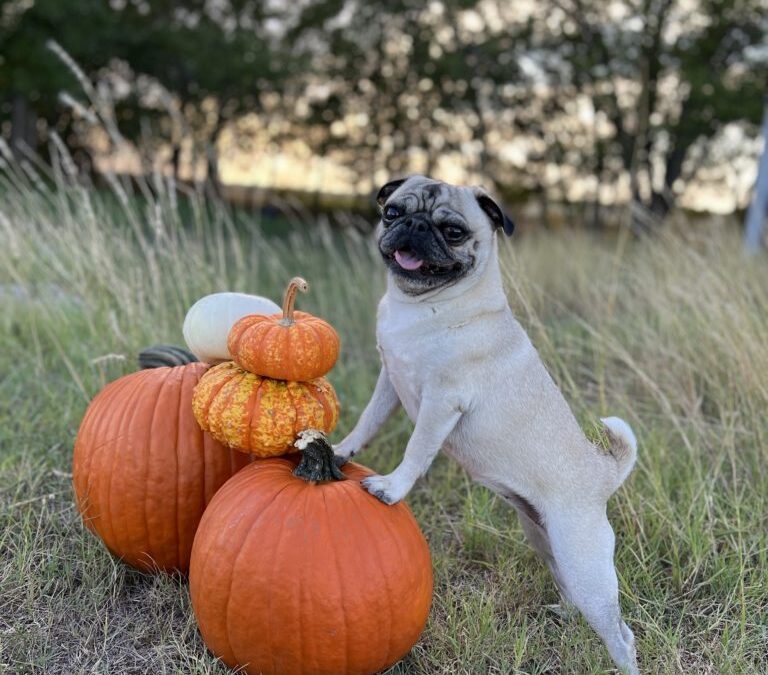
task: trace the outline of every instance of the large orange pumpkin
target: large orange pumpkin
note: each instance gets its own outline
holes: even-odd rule
[[[229,666],[254,675],[332,675],[371,674],[388,667],[406,655],[421,635],[429,612],[433,583],[429,548],[409,508],[403,503],[388,507],[362,489],[359,481],[372,473],[354,462],[342,467],[346,480],[336,481],[331,448],[312,441],[311,454],[300,466],[294,456],[257,461],[236,475],[217,493],[204,515],[193,546],[190,574],[191,601],[203,637],[210,650]]]
[[[110,383],[92,399],[80,426],[74,447],[73,482],[77,506],[87,526],[99,536],[110,551],[132,566],[146,570],[157,569],[187,571],[193,538],[204,509],[219,487],[249,461],[248,457],[223,446],[199,428],[192,412],[192,390],[208,367],[200,362],[174,367],[160,367],[133,373]]]
[[[260,376],[289,381],[309,381],[327,374],[333,367],[339,355],[340,345],[339,336],[330,324],[319,318],[307,313],[294,311],[295,298],[298,290],[308,291],[308,283],[298,276],[291,280],[285,293],[282,313],[269,316],[255,314],[247,315],[234,324],[228,336],[228,349],[234,361],[242,368]]]
[[[199,424],[215,438],[229,446],[262,457],[280,455],[290,451],[297,432],[310,427],[330,433],[338,421],[339,403],[334,389],[324,377],[306,382],[281,381],[258,376],[242,369],[232,362],[226,362],[209,369],[195,389],[193,400],[193,410]]]

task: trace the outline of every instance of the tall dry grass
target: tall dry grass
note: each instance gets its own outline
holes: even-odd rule
[[[154,342],[180,342],[184,310],[200,295],[219,290],[238,290],[278,297],[286,279],[301,272],[313,286],[301,307],[330,319],[342,336],[342,357],[331,377],[343,404],[339,437],[353,425],[372,389],[378,367],[373,335],[376,303],[385,283],[373,242],[352,228],[341,232],[299,213],[286,236],[268,237],[258,216],[233,212],[195,192],[183,197],[171,181],[158,175],[134,185],[110,177],[105,188],[95,189],[62,158],[54,167],[12,163],[6,155],[0,187],[0,668],[15,672],[220,672],[196,635],[184,586],[124,570],[84,531],[72,506],[68,475],[72,441],[87,400],[107,381],[133,369],[137,349]],[[744,257],[734,230],[680,223],[642,239],[596,236],[582,232],[536,233],[502,244],[503,268],[511,305],[586,427],[603,414],[620,414],[633,424],[641,442],[638,467],[608,509],[618,533],[617,557],[624,610],[636,632],[645,673],[763,673],[768,605],[767,473],[768,429],[768,259]],[[545,570],[525,546],[514,516],[488,492],[471,484],[457,467],[441,457],[409,499],[433,547],[437,581],[433,615],[422,642],[393,673],[586,673],[611,669],[600,642],[579,619],[568,622],[545,608],[557,598]],[[402,415],[392,421],[364,460],[382,472],[395,466],[409,435],[409,423]]]

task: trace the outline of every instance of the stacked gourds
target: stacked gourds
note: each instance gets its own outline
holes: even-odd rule
[[[340,404],[325,376],[339,357],[339,339],[334,329],[321,319],[293,310],[297,292],[308,287],[298,276],[288,284],[281,313],[274,313],[271,301],[225,294],[215,302],[204,297],[189,311],[183,332],[191,349],[220,364],[186,363],[178,348],[151,354],[144,362],[155,366],[165,359],[182,365],[144,370],[114,381],[94,398],[77,433],[73,474],[77,503],[87,525],[123,560],[144,569],[188,570],[192,605],[207,647],[227,664],[241,672],[268,675],[363,675],[383,670],[405,656],[421,634],[429,612],[433,583],[428,546],[410,510],[403,502],[389,507],[366,492],[359,483],[372,471],[351,461],[340,467],[325,437],[337,423]],[[234,307],[263,301],[266,312],[237,317]],[[226,349],[210,321],[229,328]]]
[[[281,314],[267,315],[253,314],[244,316],[233,325],[228,335],[228,350],[233,359],[213,367],[201,379],[195,390],[192,403],[195,416],[201,428],[226,445],[262,457],[278,456],[290,452],[297,435],[302,429],[313,428],[330,434],[338,421],[339,405],[335,391],[325,376],[335,364],[339,354],[339,337],[335,330],[324,320],[294,309],[297,291],[307,292],[308,284],[304,279],[295,276],[286,289]]]

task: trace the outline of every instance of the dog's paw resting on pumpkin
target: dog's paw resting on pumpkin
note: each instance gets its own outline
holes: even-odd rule
[[[397,475],[397,471],[385,476],[377,475],[371,476],[361,481],[363,487],[371,494],[386,504],[391,505],[401,501],[407,494],[413,486],[413,481],[408,481]]]

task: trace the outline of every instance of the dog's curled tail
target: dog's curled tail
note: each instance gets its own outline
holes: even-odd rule
[[[621,485],[630,473],[635,463],[637,456],[637,439],[630,425],[625,421],[617,417],[600,418],[605,427],[609,442],[608,452],[617,463],[617,470],[615,490]]]

